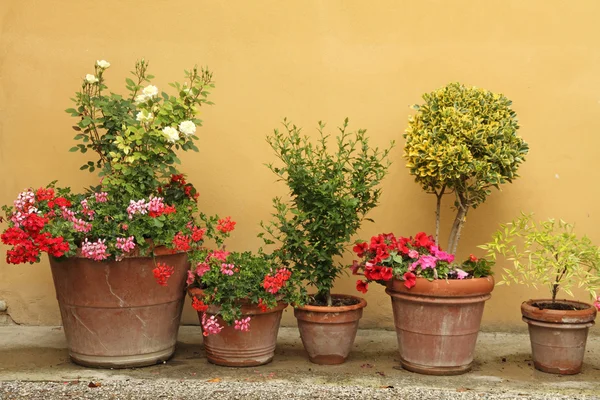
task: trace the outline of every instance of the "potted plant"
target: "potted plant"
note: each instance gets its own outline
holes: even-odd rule
[[[442,200],[445,194],[454,194],[456,214],[448,239],[447,254],[455,254],[468,211],[481,205],[490,193],[492,188],[516,179],[518,168],[528,151],[528,145],[516,134],[519,127],[510,101],[506,97],[478,88],[468,88],[458,83],[453,83],[423,96],[424,104],[413,106],[417,113],[409,118],[409,124],[404,136],[406,140],[404,154],[410,172],[425,191],[436,196],[436,226],[433,240],[424,234],[420,235],[421,243],[441,251],[439,243]],[[395,275],[386,292],[391,295],[399,342],[399,350],[403,367],[418,372],[429,374],[459,374],[470,370],[479,325],[485,302],[493,288],[493,278],[489,276],[476,277],[472,274],[465,279],[453,279],[459,275],[441,274],[416,277],[416,286],[407,288],[405,275]],[[419,332],[422,321],[433,321],[427,335],[417,335],[421,347],[432,349],[429,353],[415,348],[411,332]],[[468,261],[459,268],[465,271],[478,261]],[[447,326],[453,326],[455,331],[448,330]],[[404,258],[405,269],[409,260]]]
[[[179,162],[175,151],[195,150],[196,128],[202,122],[195,117],[198,107],[207,103],[207,90],[214,86],[210,71],[195,68],[186,72],[186,83],[173,83],[176,95],[161,93],[150,81],[153,77],[147,73],[148,63],[143,60],[136,63],[132,79],[126,78],[128,94],[124,96],[109,92],[105,82],[105,72],[111,66],[107,61],[98,60],[93,74],[86,75],[74,99],[75,107],[66,111],[78,120],[75,126],[77,145],[70,150],[95,155],[80,169],[92,172],[99,169],[100,183],[81,193],[74,193],[68,188],[59,188],[53,183],[37,190],[27,189],[18,195],[13,206],[4,208],[9,226],[0,237],[3,243],[12,247],[7,251],[7,262],[13,264],[39,262],[43,252],[48,253],[70,356],[78,364],[97,367],[126,367],[147,365],[168,359],[174,351],[185,291],[186,275],[189,265],[187,252],[201,246],[206,228],[195,217],[198,210],[196,190],[174,166]],[[219,219],[203,217],[208,222]]]
[[[597,313],[596,309],[600,309],[600,299],[597,295],[600,285],[600,249],[585,236],[579,238],[573,231],[573,225],[565,222],[552,219],[540,222],[534,221],[532,214],[523,214],[518,218],[507,224],[502,225],[494,235],[492,241],[482,246],[493,260],[500,256],[513,263],[513,269],[505,268],[500,284],[512,282],[536,287],[540,285],[550,290],[551,298],[539,299],[531,299],[522,303],[521,310],[524,322],[528,324],[535,369],[546,372],[560,374],[576,374],[581,371],[589,327],[593,325]],[[572,289],[576,283],[578,287],[584,287],[595,301],[594,305],[577,301],[557,298],[560,290],[573,297]]]
[[[289,269],[276,265],[273,258],[260,252],[256,255],[249,252],[228,252],[222,247],[218,250],[205,250],[199,253],[200,258],[192,263],[192,270],[187,283],[191,285],[188,290],[193,299],[192,306],[197,310],[204,337],[204,346],[208,361],[218,365],[234,367],[264,365],[273,359],[281,317],[289,302],[299,301],[295,285],[296,281]]]
[[[273,243],[272,237],[281,245],[274,253],[280,262],[316,291],[307,297],[304,305],[296,304],[295,311],[302,340],[311,361],[320,364],[339,364],[345,361],[353,344],[362,310],[366,305],[365,300],[358,297],[331,293],[334,282],[343,271],[343,265],[335,258],[342,255],[348,242],[358,229],[366,214],[378,204],[381,191],[378,187],[387,170],[388,164],[386,160],[390,149],[370,148],[366,131],[349,132],[347,118],[340,129],[334,147],[330,150],[329,136],[324,133],[324,124],[319,122],[319,137],[316,143],[307,136],[301,134],[301,129],[284,119],[284,132],[277,130],[266,139],[280,160],[280,165],[268,164],[269,169],[288,185],[290,196],[288,201],[278,198],[274,199],[274,221],[263,225],[271,238],[265,238],[267,243]]]
[[[433,237],[421,232],[413,237],[397,237],[392,233],[373,236],[369,242],[358,241],[353,250],[362,261],[353,263],[352,270],[354,275],[364,275],[365,279],[357,281],[357,290],[367,293],[369,283],[373,281],[387,286],[386,292],[391,296],[402,366],[411,371],[435,375],[448,375],[466,372],[471,366],[485,300],[489,299],[493,283],[490,277],[492,263],[472,255],[460,266],[456,264],[454,256],[441,250],[436,244]]]

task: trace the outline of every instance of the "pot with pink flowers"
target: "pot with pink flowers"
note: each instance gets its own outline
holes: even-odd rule
[[[198,258],[193,261],[188,280],[190,285],[188,292],[192,298],[192,306],[198,313],[204,338],[204,347],[208,361],[217,365],[233,367],[243,367],[263,365],[271,361],[274,357],[279,327],[282,315],[288,304],[297,300],[296,280],[288,269],[278,267],[270,256],[259,254],[231,252],[220,250],[207,250]]]
[[[362,260],[353,264],[353,274],[364,274],[365,280],[357,280],[357,289],[365,294],[371,281],[386,285],[386,292],[391,296],[400,355],[400,362],[404,368],[416,372],[433,375],[450,375],[464,373],[470,369],[485,302],[489,298],[495,282],[490,275],[490,263],[472,256],[460,266],[454,263],[454,256],[443,251],[436,245],[432,237],[420,232],[414,238],[396,237],[392,234],[383,234],[372,237],[370,242],[358,242],[354,247],[354,251]]]

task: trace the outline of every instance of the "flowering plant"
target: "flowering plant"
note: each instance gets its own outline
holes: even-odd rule
[[[191,260],[199,258],[205,236],[213,237],[219,245],[232,229],[218,229],[223,224],[233,224],[230,220],[198,214],[197,191],[173,165],[179,162],[175,150],[198,150],[194,144],[196,127],[202,123],[195,116],[199,106],[207,103],[207,90],[213,86],[211,73],[205,70],[186,71],[186,84],[171,84],[177,91],[177,95],[159,94],[157,87],[150,84],[151,75],[147,75],[148,63],[143,60],[138,62],[133,73],[135,80],[126,79],[128,96],[107,92],[104,75],[110,63],[100,59],[95,66],[95,74],[86,74],[80,90],[73,100],[77,108],[65,110],[79,120],[73,128],[77,133],[74,139],[82,142],[70,150],[85,153],[90,149],[96,156],[95,161],[89,161],[80,168],[91,172],[99,168],[100,184],[90,188],[84,193],[72,193],[69,188],[57,188],[54,182],[42,189],[27,189],[20,193],[12,206],[3,206],[9,226],[1,236],[2,243],[13,247],[7,251],[7,262],[13,264],[38,262],[43,251],[54,257],[69,257],[77,255],[97,261],[118,260],[128,256],[153,254],[154,247],[164,245],[176,251],[190,252]],[[174,270],[169,265],[157,264],[154,273],[158,283],[164,286]]]
[[[600,250],[587,236],[579,237],[573,232],[574,226],[561,220],[557,221],[553,219],[537,222],[533,218],[533,214],[524,214],[507,224],[503,224],[493,236],[493,241],[479,247],[488,251],[489,257],[494,260],[500,255],[513,263],[513,269],[505,268],[500,284],[508,284],[512,282],[537,288],[538,283],[547,287],[551,293],[552,303],[556,302],[557,295],[561,289],[569,295],[573,296],[571,289],[577,281],[579,287],[584,287],[595,301],[594,305],[600,310]]]
[[[436,245],[433,237],[421,232],[414,237],[396,237],[392,234],[382,234],[372,237],[370,242],[358,241],[353,249],[361,261],[354,261],[352,268],[353,274],[363,274],[366,280],[358,280],[356,286],[359,291],[367,293],[369,282],[374,281],[382,284],[395,278],[404,281],[404,285],[409,289],[415,286],[417,277],[422,277],[429,280],[440,279],[459,279],[476,278],[490,275],[492,263],[478,259],[472,255],[461,265],[454,264],[454,255],[445,252]]]
[[[278,267],[273,257],[260,253],[256,255],[249,252],[228,252],[223,249],[215,251],[206,249],[202,254],[202,258],[189,273],[187,282],[190,287],[193,308],[202,314],[203,335],[218,334],[223,328],[222,322],[234,326],[235,330],[248,331],[251,326],[251,317],[242,317],[242,306],[246,304],[256,305],[264,312],[277,306],[278,301],[287,303],[301,301],[298,297],[297,283],[291,271],[284,267]],[[214,306],[210,313],[210,318],[206,312],[210,306]]]

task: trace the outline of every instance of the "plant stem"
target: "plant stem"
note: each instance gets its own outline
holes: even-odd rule
[[[458,202],[457,213],[451,231],[447,249],[450,254],[456,254],[458,243],[463,225],[465,221],[469,206],[468,205],[468,200],[465,198],[457,191],[457,204]]]
[[[440,230],[441,210],[441,205],[442,197],[444,194],[445,188],[445,184],[441,189],[439,193],[436,191],[433,193],[435,194],[437,199],[436,202],[436,221],[435,238],[435,242],[436,246],[439,246],[439,234]]]
[[[560,282],[567,270],[567,269],[566,265],[560,273],[560,276],[558,270],[557,272],[555,282],[552,287],[552,303],[555,303],[556,297],[559,290],[559,288]],[[554,255],[556,261],[558,262],[559,261],[558,254]]]

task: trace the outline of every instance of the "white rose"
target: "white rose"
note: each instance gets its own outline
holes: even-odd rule
[[[152,85],[148,85],[143,89],[142,93],[149,98],[152,98],[157,96],[158,94],[158,89],[157,87]]]
[[[189,121],[184,121],[179,124],[179,131],[182,133],[187,136],[193,135],[196,131],[196,126],[193,122],[188,120]]]
[[[141,110],[143,111],[138,112],[136,116],[136,120],[142,122],[151,122],[154,117],[152,113],[145,110]]]
[[[91,74],[86,74],[85,79],[85,81],[91,84],[97,83],[99,81],[97,77]]]
[[[162,131],[164,135],[168,142],[173,143],[175,143],[178,139],[179,141],[179,134],[178,132],[175,128],[171,127],[165,127]]]
[[[99,68],[104,69],[105,69],[109,68],[111,64],[105,60],[97,60],[96,64]]]
[[[146,95],[142,94],[135,96],[135,103],[138,104],[146,102],[148,98],[147,97]]]

